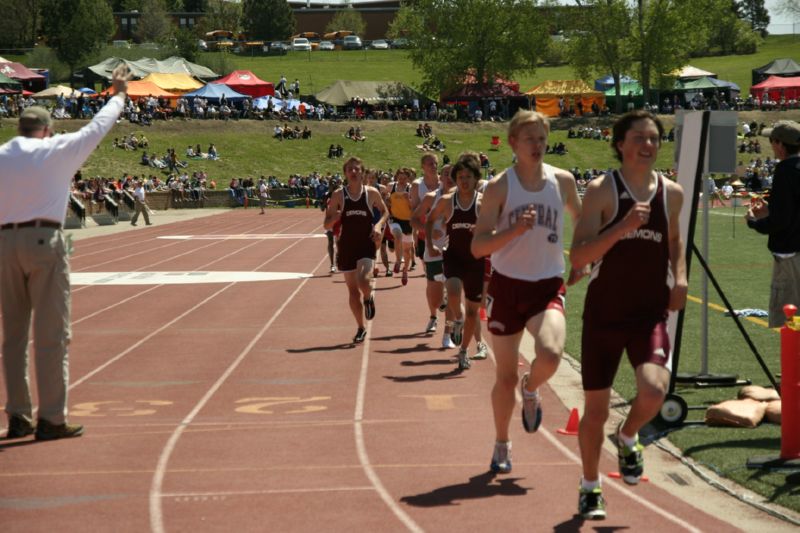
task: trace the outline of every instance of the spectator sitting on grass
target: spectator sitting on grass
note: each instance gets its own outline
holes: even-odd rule
[[[191,145],[188,145],[187,149],[186,150],[186,156],[190,158],[192,158],[196,157],[194,150]]]
[[[275,138],[279,140],[283,140],[283,128],[279,125],[281,124],[276,124],[273,131],[273,138]]]
[[[302,139],[310,139],[311,137],[311,131],[308,127],[306,124],[302,132]]]
[[[216,148],[214,144],[213,143],[209,145],[208,154],[208,159],[215,160],[219,159],[219,156]]]
[[[143,151],[141,159],[141,164],[145,166],[149,166],[150,164],[150,160],[146,151]]]

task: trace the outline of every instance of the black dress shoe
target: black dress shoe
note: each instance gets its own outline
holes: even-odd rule
[[[10,415],[9,420],[8,429],[5,439],[18,439],[33,434],[35,430],[34,426],[24,418],[16,415]]]

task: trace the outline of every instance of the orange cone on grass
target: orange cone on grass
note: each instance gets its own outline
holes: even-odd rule
[[[573,408],[570,413],[570,415],[565,428],[557,429],[557,433],[564,435],[578,436],[579,420],[578,408]]]

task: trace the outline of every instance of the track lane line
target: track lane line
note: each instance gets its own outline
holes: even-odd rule
[[[170,327],[207,303],[217,296],[236,284],[236,282],[231,282],[226,285],[165,324],[150,333],[135,343],[75,381],[68,388],[69,391],[86,381],[143,344],[152,338]],[[303,241],[298,240],[288,246],[254,269],[255,271],[282,255],[290,249]],[[312,278],[304,278],[306,280]]]
[[[149,510],[151,530],[156,533],[161,533],[165,531],[164,527],[162,501],[163,495],[161,491],[168,462],[182,434],[197,415],[250,352],[284,310],[311,278],[304,278],[298,286],[277,310],[267,322],[222,374],[173,432],[163,449],[158,460],[149,495]],[[316,272],[329,257],[325,253],[312,272]]]

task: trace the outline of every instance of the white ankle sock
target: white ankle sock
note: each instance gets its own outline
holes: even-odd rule
[[[585,490],[590,491],[601,486],[601,482],[599,478],[594,481],[590,481],[584,480],[586,479],[581,476],[580,487]]]

